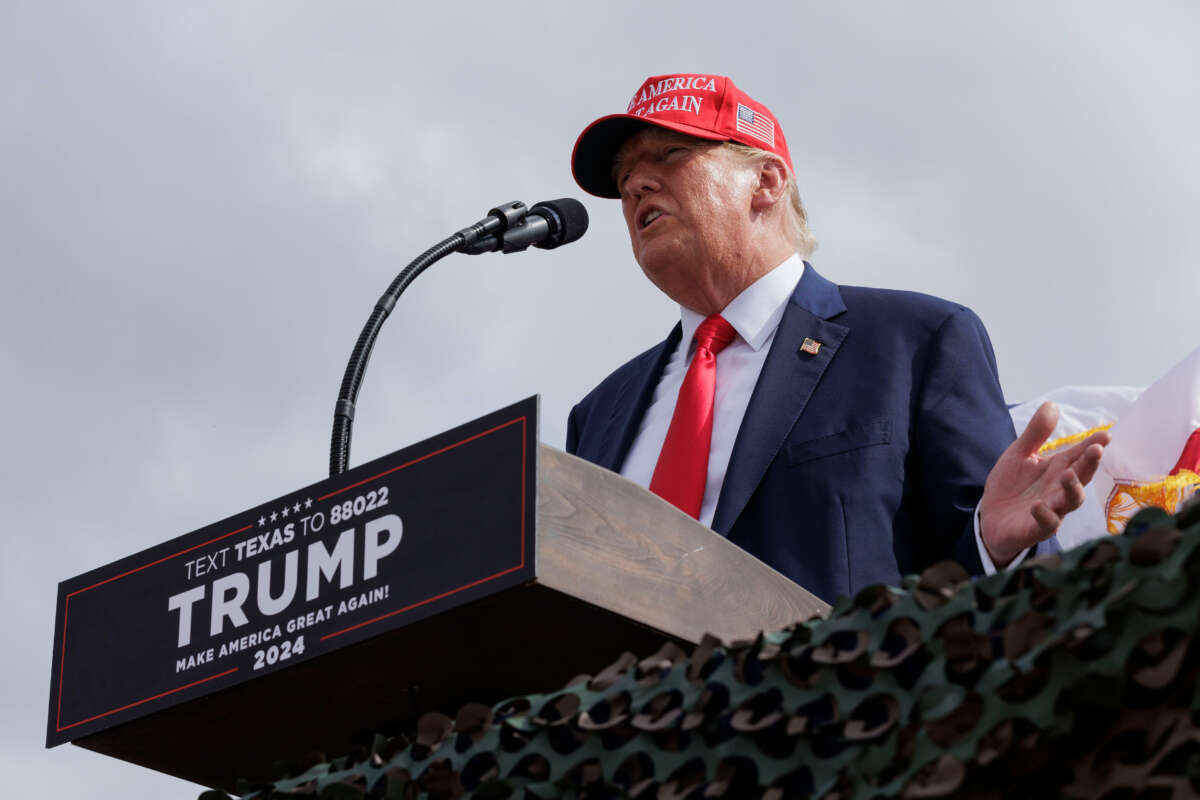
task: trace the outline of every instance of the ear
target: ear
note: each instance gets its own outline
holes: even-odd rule
[[[787,168],[779,158],[771,158],[763,161],[759,168],[758,183],[751,200],[751,209],[763,213],[782,201],[786,203],[787,184]]]

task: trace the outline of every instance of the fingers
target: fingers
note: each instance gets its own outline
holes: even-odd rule
[[[1086,485],[1092,480],[1101,462],[1104,450],[1103,445],[1096,443],[1089,446],[1071,466],[1072,470],[1082,484]]]
[[[1061,524],[1061,517],[1053,511],[1052,511],[1043,501],[1039,500],[1033,503],[1030,510],[1033,517],[1041,533],[1040,539],[1046,539],[1053,535],[1058,529]]]
[[[1062,490],[1062,502],[1055,505],[1055,511],[1061,516],[1080,507],[1084,502],[1086,495],[1084,484],[1079,476],[1072,470],[1066,470],[1060,477],[1060,483]]]
[[[1093,433],[1083,440],[1056,454],[1051,458],[1060,460],[1070,464],[1076,460],[1093,445],[1099,445],[1101,450],[1111,442],[1111,433],[1106,430]]]
[[[1046,463],[1047,474],[1057,474],[1059,470],[1073,470],[1084,486],[1092,480],[1101,462],[1105,446],[1111,441],[1111,436],[1106,430],[1091,435],[1083,441],[1051,457]]]
[[[1056,478],[1057,490],[1035,501],[1030,508],[1039,525],[1053,524],[1056,531],[1062,517],[1082,506],[1086,498],[1085,482],[1072,468],[1066,468]]]
[[[1047,440],[1053,432],[1057,423],[1059,415],[1058,407],[1050,400],[1041,405],[1030,420],[1025,429],[1018,437],[1012,446],[1018,450],[1023,458],[1034,455]]]

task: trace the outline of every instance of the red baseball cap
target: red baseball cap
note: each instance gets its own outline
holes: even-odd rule
[[[736,142],[777,154],[794,171],[786,140],[774,114],[736,87],[729,77],[699,74],[675,74],[649,77],[637,90],[624,113],[601,117],[586,127],[577,140],[572,156],[572,170],[577,183],[587,192],[603,198],[619,198],[619,193],[611,172],[614,158],[625,140],[649,124],[707,140]]]

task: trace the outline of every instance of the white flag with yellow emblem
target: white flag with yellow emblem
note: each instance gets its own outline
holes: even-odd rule
[[[1131,516],[1146,506],[1158,506],[1172,513],[1200,487],[1200,347],[1145,390],[1128,387],[1066,387],[1011,408],[1015,429],[1022,431],[1038,407],[1048,399],[1060,406],[1059,424],[1040,453],[1047,456],[1086,437],[1097,430],[1110,429],[1112,437],[1081,507],[1065,517],[1057,537],[1064,549],[1107,534],[1121,533]]]

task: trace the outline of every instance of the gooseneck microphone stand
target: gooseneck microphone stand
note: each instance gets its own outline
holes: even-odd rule
[[[482,238],[501,232],[522,220],[528,211],[519,200],[491,209],[485,218],[435,244],[412,261],[399,273],[376,303],[357,340],[345,370],[335,407],[332,430],[329,473],[331,477],[342,473],[348,468],[356,400],[375,341],[383,324],[393,309],[399,297],[412,281],[426,269],[446,256],[473,245]]]
[[[331,439],[330,476],[342,474],[348,466],[356,400],[375,341],[383,324],[393,309],[400,295],[414,279],[430,266],[451,253],[477,254],[501,250],[506,253],[522,251],[530,246],[549,249],[574,241],[581,237],[588,227],[588,216],[582,204],[570,197],[538,203],[528,210],[522,202],[514,201],[489,210],[487,217],[437,243],[408,264],[397,276],[376,303],[357,340],[346,368],[335,407]]]

